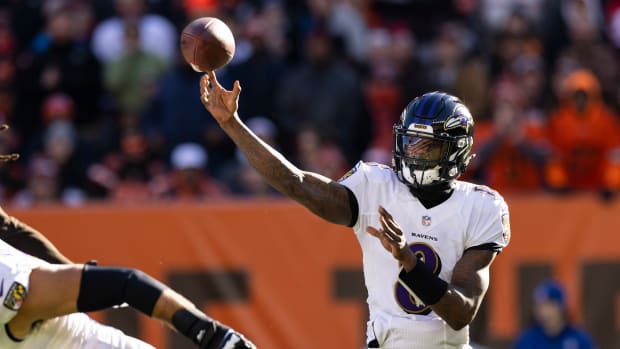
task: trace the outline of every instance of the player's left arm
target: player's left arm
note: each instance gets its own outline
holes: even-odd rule
[[[431,309],[446,321],[453,329],[458,330],[466,326],[472,322],[477,313],[488,288],[490,280],[490,266],[496,256],[497,252],[489,250],[483,250],[471,249],[466,251],[454,267],[452,277],[442,297],[435,304],[430,305]]]
[[[455,265],[452,278],[449,283],[431,271],[424,263],[420,263],[407,244],[401,228],[393,218],[384,208],[380,206],[379,213],[381,229],[368,227],[367,232],[379,239],[386,250],[392,253],[395,259],[399,261],[402,267],[399,277],[399,283],[411,293],[418,297],[424,304],[429,306],[455,330],[459,330],[468,325],[474,319],[489,285],[490,275],[489,268],[496,255],[496,251],[475,248],[466,250],[461,258]]]

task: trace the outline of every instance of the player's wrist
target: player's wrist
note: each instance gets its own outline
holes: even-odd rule
[[[432,305],[438,302],[448,290],[448,283],[442,279],[432,271],[423,263],[416,263],[416,266],[409,271],[403,268],[398,276],[400,282],[405,285],[407,290],[414,293],[427,305]]]
[[[411,250],[407,247],[401,252],[399,260],[403,268],[406,272],[409,272],[414,269],[417,263],[417,259],[416,257]]]
[[[221,127],[225,130],[228,128],[234,127],[235,124],[239,124],[240,122],[240,118],[239,114],[235,111],[235,112],[228,113],[228,115],[224,118],[217,120],[220,126]]]

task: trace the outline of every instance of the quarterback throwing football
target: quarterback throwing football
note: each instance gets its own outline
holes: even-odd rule
[[[369,319],[367,329],[368,348],[409,349],[470,348],[468,326],[475,317],[489,285],[491,264],[499,251],[508,244],[510,233],[507,205],[499,194],[487,187],[456,180],[465,170],[472,156],[474,121],[467,107],[456,97],[440,92],[427,93],[410,101],[393,130],[394,140],[393,167],[361,162],[339,181],[333,181],[321,175],[299,169],[253,134],[242,122],[236,112],[241,86],[236,80],[232,91],[225,90],[218,82],[214,73],[210,72],[201,80],[201,99],[206,108],[245,155],[251,164],[271,185],[327,221],[352,227],[362,248],[365,281],[368,291]]]

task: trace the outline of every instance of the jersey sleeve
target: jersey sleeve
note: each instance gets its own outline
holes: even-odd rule
[[[365,187],[366,183],[366,178],[363,173],[365,165],[361,160],[351,169],[340,178],[338,182],[351,190],[355,196],[357,200],[358,205],[362,202],[364,202],[363,197],[363,191]]]
[[[0,304],[0,324],[7,324],[12,318],[16,316],[24,301],[27,295],[29,286],[29,279],[32,268],[32,264],[27,262],[21,264],[20,260],[22,256],[14,254],[9,254],[0,248]]]
[[[366,162],[360,161],[348,172],[337,181],[351,190],[354,194],[358,202],[359,208],[361,213],[365,213],[372,207],[373,211],[377,209],[376,205],[377,199],[386,195],[384,186],[380,183],[385,183],[390,179],[388,174],[392,172],[391,168],[385,165],[372,162]]]
[[[365,199],[366,195],[365,190],[367,186],[367,178],[364,173],[366,165],[361,161],[360,161],[350,170],[338,180],[338,182],[348,188],[353,194],[357,202],[358,213],[357,213],[358,221],[361,214],[365,212],[366,208],[361,206],[367,201]],[[351,222],[353,226],[358,222]]]
[[[376,213],[378,206],[381,202],[387,202],[391,192],[388,185],[385,185],[390,182],[390,176],[393,172],[391,168],[385,165],[376,163],[360,161],[348,172],[344,176],[337,181],[348,188],[353,194],[357,202],[358,212],[358,217],[357,222],[351,222],[354,229],[370,214]]]
[[[485,191],[480,194],[480,203],[472,213],[465,249],[485,249],[499,252],[508,245],[510,238],[510,225],[509,210],[507,204],[501,196],[495,192]]]

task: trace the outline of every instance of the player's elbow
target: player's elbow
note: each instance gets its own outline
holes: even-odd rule
[[[458,331],[464,328],[472,322],[470,321],[466,321],[458,320],[456,321],[447,321],[448,324],[453,330]]]
[[[449,320],[446,320],[446,322],[453,330],[458,331],[464,328],[470,324],[473,320],[475,315],[473,313],[469,314],[463,314],[462,315]]]
[[[479,300],[482,300],[479,298],[470,298],[464,297],[462,303],[457,306],[450,307],[452,311],[445,314],[444,320],[452,329],[457,331],[462,329],[469,325],[473,321],[477,314],[480,304]]]

